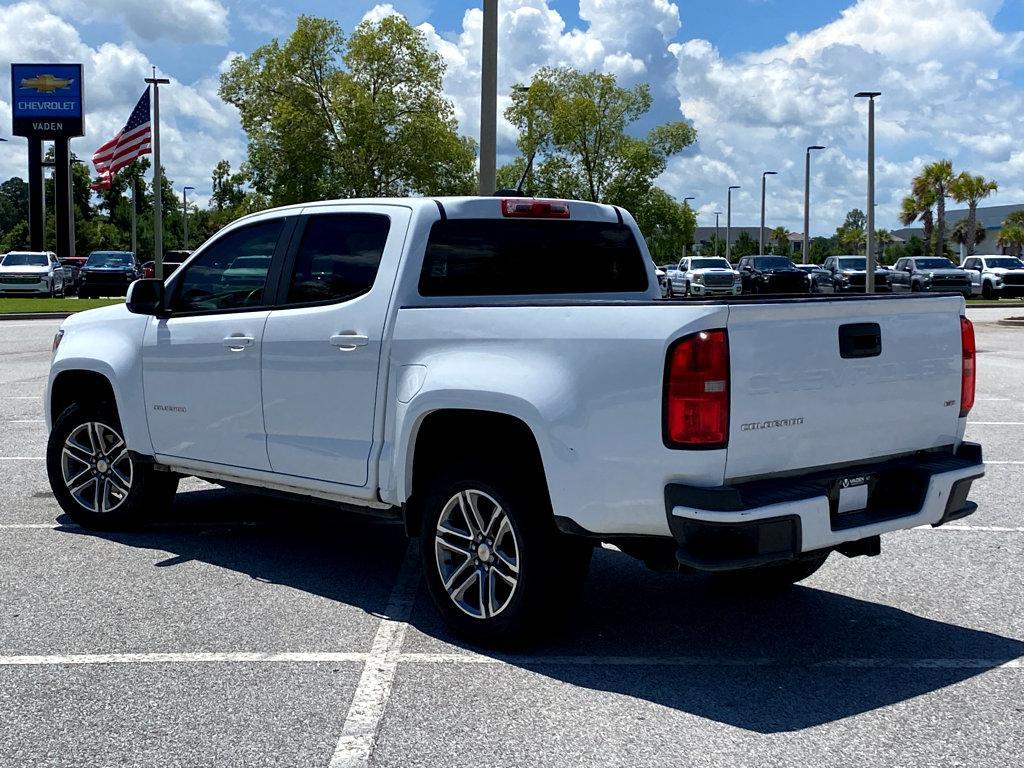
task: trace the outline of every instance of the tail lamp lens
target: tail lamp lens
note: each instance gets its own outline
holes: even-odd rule
[[[669,349],[666,366],[663,430],[665,443],[671,448],[715,449],[724,447],[728,444],[729,426],[729,358],[728,337],[725,328],[699,332],[682,338]]]
[[[965,417],[974,406],[976,387],[976,348],[974,328],[972,322],[965,317],[960,317],[961,329],[962,369],[960,407],[960,417]]]
[[[505,217],[545,218],[566,219],[570,217],[569,207],[565,201],[544,199],[520,198],[504,198],[502,202],[502,212]]]

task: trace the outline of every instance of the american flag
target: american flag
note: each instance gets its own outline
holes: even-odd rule
[[[150,95],[148,87],[138,102],[124,127],[110,140],[97,149],[92,158],[93,163],[99,175],[99,181],[92,186],[97,189],[111,188],[112,175],[142,155],[151,153]]]

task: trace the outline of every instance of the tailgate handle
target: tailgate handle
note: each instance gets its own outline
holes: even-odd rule
[[[879,323],[855,323],[841,325],[838,332],[840,353],[842,358],[861,358],[878,356],[881,352],[881,336]]]

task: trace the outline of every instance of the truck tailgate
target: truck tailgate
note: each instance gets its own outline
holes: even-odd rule
[[[732,395],[726,478],[730,479],[855,462],[953,444],[959,439],[959,409],[961,378],[960,297],[931,297],[733,305],[728,320]],[[881,344],[879,352],[870,348],[875,331]]]

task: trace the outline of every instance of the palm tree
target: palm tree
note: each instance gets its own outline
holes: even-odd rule
[[[1000,232],[998,240],[998,245],[1009,249],[1011,254],[1019,257],[1024,246],[1024,226],[1017,224],[1008,224],[1004,221],[1004,226]]]
[[[931,244],[934,226],[933,214],[932,209],[934,205],[934,194],[922,184],[918,177],[914,179],[912,194],[903,198],[899,218],[902,225],[908,227],[916,221],[920,221],[923,228],[923,239],[926,244]]]
[[[783,226],[779,226],[772,229],[770,236],[770,240],[774,245],[776,253],[780,255],[788,255],[787,252],[791,252],[789,237],[789,231]]]
[[[974,254],[976,245],[982,239],[976,239],[977,227],[977,208],[979,201],[985,198],[998,189],[998,184],[993,180],[989,180],[980,175],[972,175],[966,172],[961,172],[953,181],[949,188],[950,195],[959,203],[968,203],[968,215],[966,229],[962,240],[958,241],[966,245],[968,257]]]
[[[954,180],[953,168],[950,160],[940,160],[926,165],[919,176],[915,178],[915,188],[919,180],[923,187],[931,190],[936,205],[935,242],[935,254],[941,256],[945,251],[945,199],[950,193],[950,186]]]
[[[978,227],[976,221],[973,224],[973,237],[970,237],[970,231],[972,227],[972,223],[969,217],[960,220],[955,224],[951,231],[951,239],[958,244],[965,247],[967,255],[973,255],[975,250],[976,246],[984,241],[987,234],[984,227]]]

